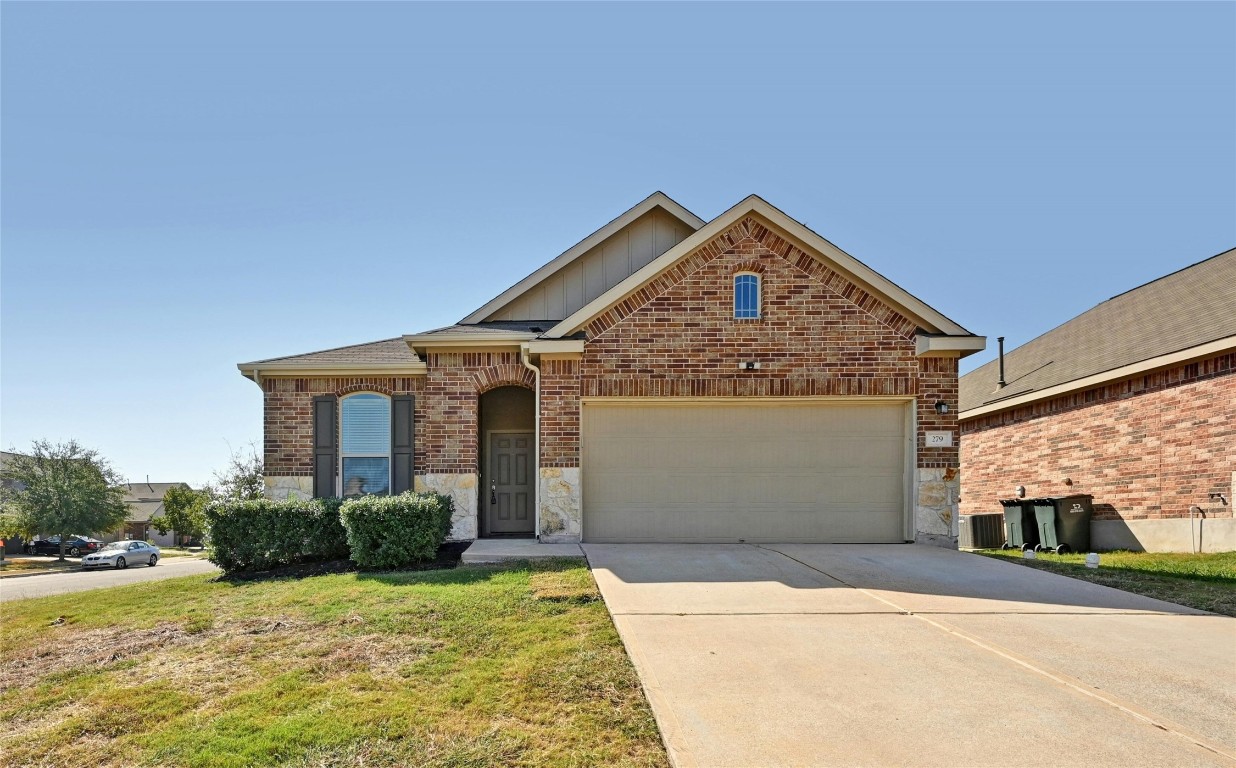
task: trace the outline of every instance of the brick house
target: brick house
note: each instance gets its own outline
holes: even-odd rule
[[[1230,504],[1236,472],[1236,250],[1231,250],[1107,300],[1006,355],[1003,386],[997,359],[960,378],[962,515],[999,512],[998,498],[1011,498],[1020,485],[1029,497],[1084,493],[1094,495],[1093,547],[1189,552],[1195,544],[1208,551],[1236,550],[1236,526]]]
[[[266,484],[270,495],[334,496],[430,489],[450,494],[456,503],[452,539],[535,535],[543,541],[930,541],[954,546],[958,459],[955,436],[958,358],[982,349],[985,342],[758,197],[749,197],[707,223],[657,192],[450,327],[326,351],[240,364],[239,369],[263,389]]]

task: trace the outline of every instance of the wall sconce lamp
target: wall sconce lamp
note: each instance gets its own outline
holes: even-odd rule
[[[934,408],[938,414],[943,415],[949,413],[949,407],[947,403],[942,401],[935,402]]]

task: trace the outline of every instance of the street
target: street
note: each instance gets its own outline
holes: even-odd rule
[[[8,602],[30,598],[77,592],[199,574],[220,572],[215,565],[204,559],[184,557],[163,559],[153,568],[146,566],[134,566],[124,570],[72,571],[0,580],[0,602]]]

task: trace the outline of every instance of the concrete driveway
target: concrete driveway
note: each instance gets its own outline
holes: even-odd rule
[[[981,556],[916,545],[583,545],[595,577],[644,686],[676,766],[1236,766],[1236,619],[1217,616]]]

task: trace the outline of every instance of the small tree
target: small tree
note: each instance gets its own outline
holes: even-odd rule
[[[204,509],[210,498],[208,491],[175,486],[168,489],[163,498],[164,514],[150,520],[151,525],[164,536],[173,530],[178,536],[188,536],[192,539],[200,537],[205,529]]]
[[[232,453],[228,465],[224,470],[215,472],[216,485],[213,496],[221,500],[251,500],[263,498],[265,487],[263,462],[254,445],[250,444],[247,451],[241,450]]]
[[[106,460],[93,450],[85,448],[73,440],[63,443],[35,441],[29,455],[17,454],[11,457],[4,472],[5,507],[12,509],[20,529],[29,534],[48,532],[60,535],[59,559],[64,560],[66,538],[76,533],[87,534],[114,529],[124,522],[128,515],[121,479]]]

